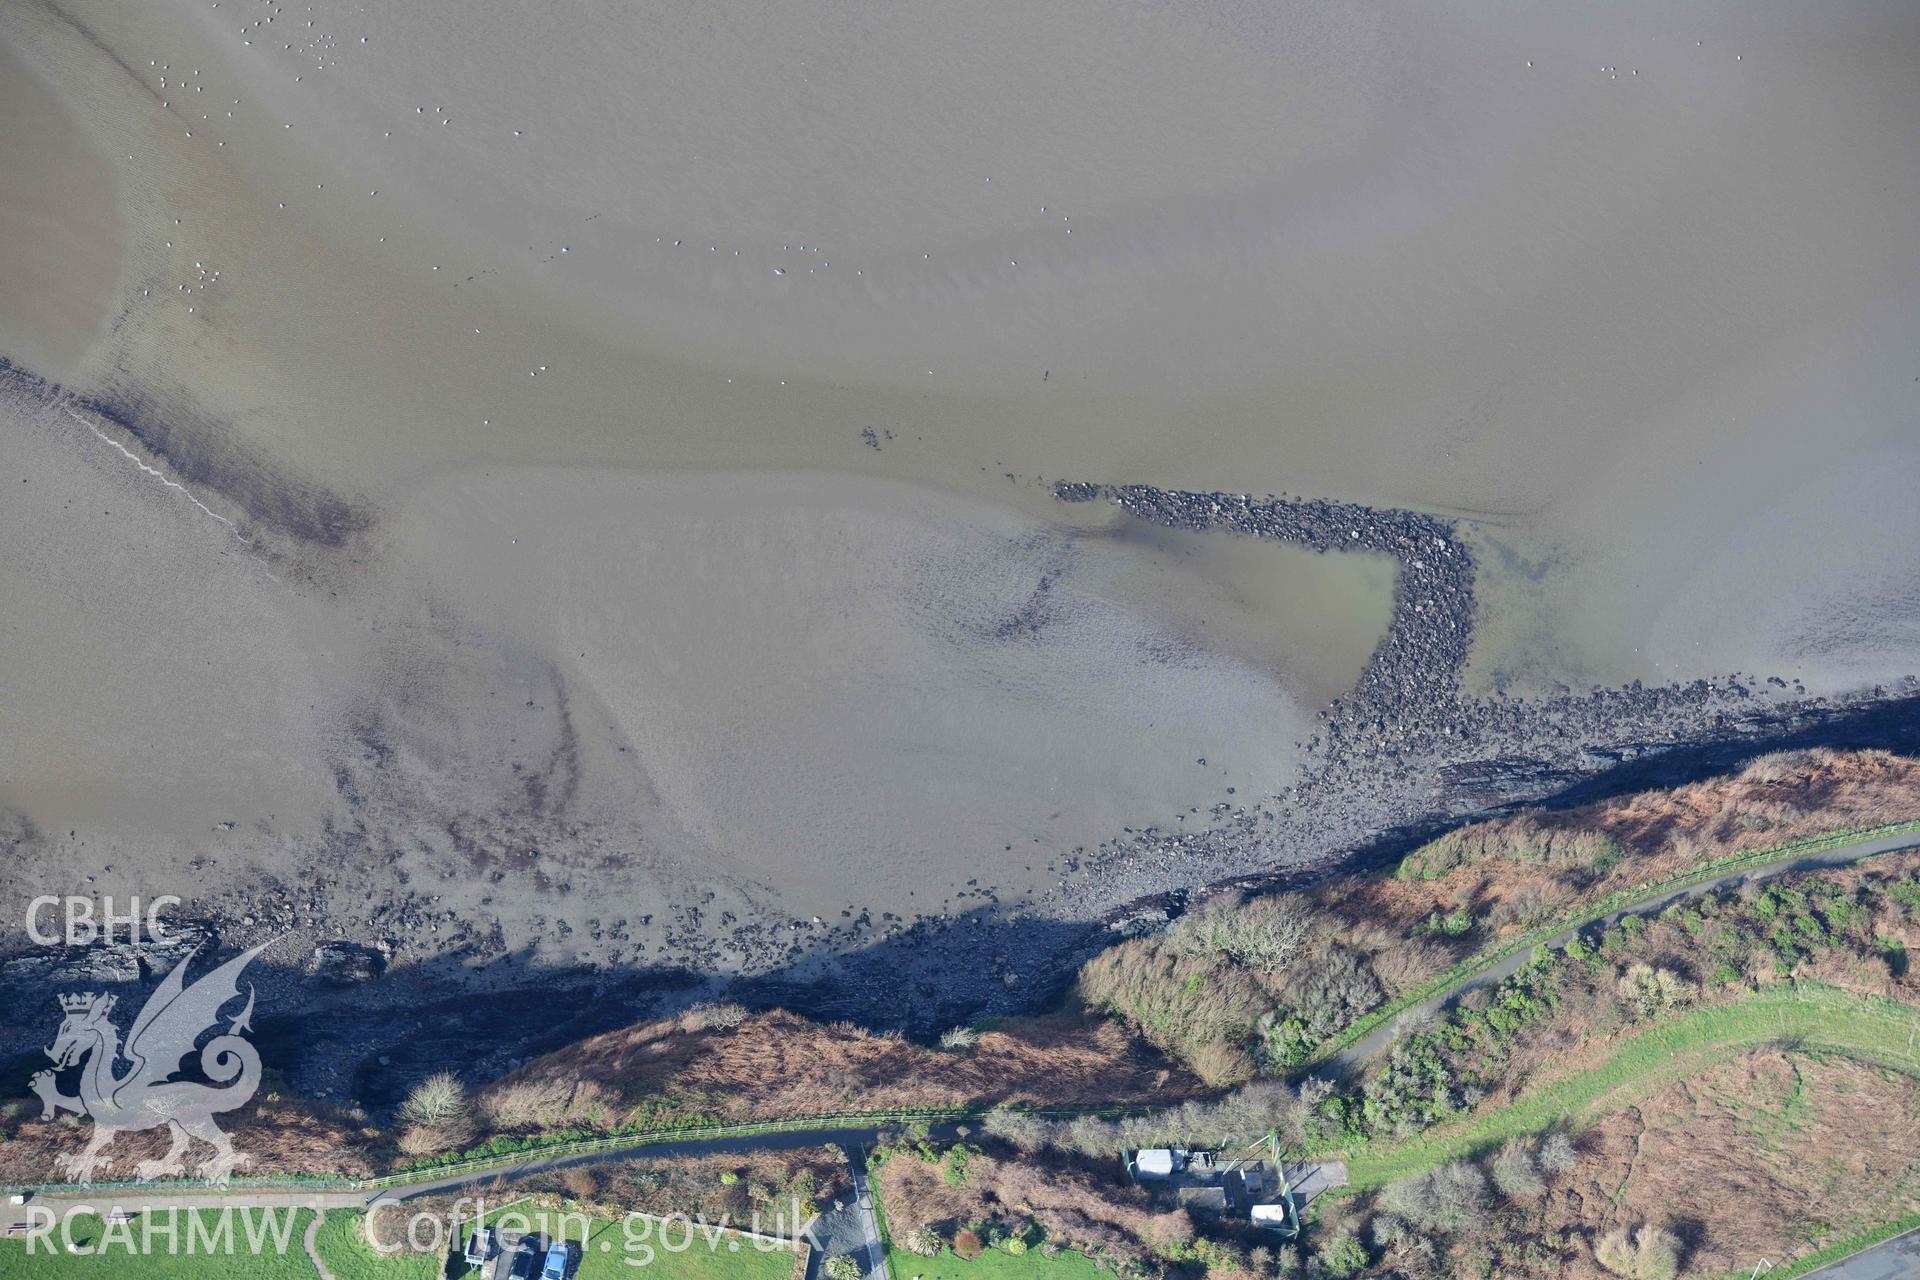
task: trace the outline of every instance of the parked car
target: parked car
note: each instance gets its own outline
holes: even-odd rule
[[[565,1280],[569,1274],[572,1262],[572,1245],[566,1241],[555,1242],[547,1251],[539,1280]]]
[[[540,1247],[537,1239],[528,1236],[520,1242],[512,1258],[510,1267],[505,1280],[533,1280],[540,1258]]]

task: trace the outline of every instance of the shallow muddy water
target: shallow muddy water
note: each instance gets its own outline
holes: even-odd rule
[[[0,350],[56,379],[68,375],[84,357],[121,301],[115,289],[121,242],[114,166],[90,142],[44,73],[4,44],[0,46],[0,169],[0,314]]]
[[[475,858],[467,828],[547,824],[635,871],[614,890],[654,902],[722,880],[777,917],[879,902],[908,915],[972,878],[1018,890],[1048,883],[1052,863],[1123,825],[1200,823],[1212,805],[1287,788],[1319,710],[1358,678],[1388,622],[1390,561],[1162,529],[1053,500],[1059,479],[1293,495],[1429,511],[1458,520],[1477,562],[1473,684],[1524,691],[1757,672],[1832,691],[1895,680],[1920,665],[1911,576],[1920,534],[1900,486],[1920,468],[1915,394],[1920,16],[1902,4],[1527,5],[1458,13],[1386,7],[1139,3],[770,10],[756,4],[354,7],[83,0],[0,10],[6,182],[0,201],[0,354],[91,406],[13,388],[0,445],[8,613],[0,799],[40,827],[129,849],[162,832],[181,858],[227,820],[276,866],[331,853],[346,809],[412,858]]]

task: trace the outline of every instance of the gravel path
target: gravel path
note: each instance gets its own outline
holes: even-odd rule
[[[310,1221],[303,1236],[303,1246],[318,1275],[321,1280],[336,1280],[322,1261],[317,1250],[317,1234],[323,1217],[319,1211]]]

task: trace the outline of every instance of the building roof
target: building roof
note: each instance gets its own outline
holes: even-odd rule
[[[1168,1149],[1143,1149],[1136,1154],[1135,1163],[1136,1172],[1140,1175],[1170,1177],[1175,1167],[1174,1152]]]

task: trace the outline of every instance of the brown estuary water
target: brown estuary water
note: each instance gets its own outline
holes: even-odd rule
[[[0,805],[14,849],[5,892],[25,899],[48,876],[222,904],[298,885],[314,928],[435,950],[447,916],[492,921],[487,947],[562,960],[691,956],[720,969],[765,963],[719,939],[729,923],[938,914],[969,902],[1037,900],[1081,851],[1133,827],[1192,828],[1295,782],[1329,704],[1353,686],[1388,630],[1397,569],[1389,557],[1163,528],[1053,497],[1059,480],[1304,497],[1429,513],[1454,523],[1477,565],[1469,689],[1522,694],[1747,674],[1838,695],[1920,669],[1920,518],[1907,492],[1920,471],[1919,14],[1908,4],[1493,5],[1460,12],[1376,4],[1000,3],[952,6],[288,4],[261,0],[21,0],[0,11],[0,459]]]

